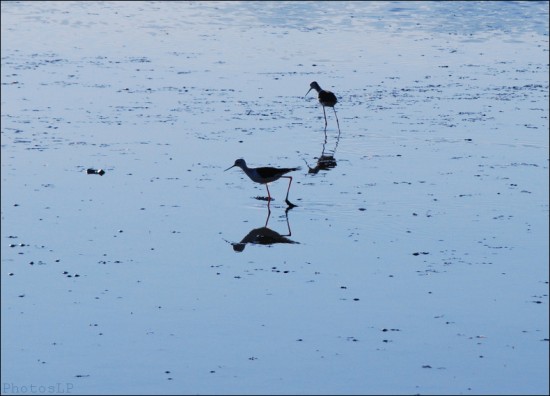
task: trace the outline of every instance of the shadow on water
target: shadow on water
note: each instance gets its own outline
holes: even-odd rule
[[[269,212],[271,211],[270,206],[270,202],[276,200],[270,196],[266,197],[261,196],[257,196],[253,198],[261,201],[265,201],[268,203],[267,207]],[[288,211],[288,210],[298,206],[299,205],[294,204],[287,199],[286,197],[285,202],[287,204],[287,208],[286,211]],[[290,187],[290,182],[289,185]]]
[[[327,134],[326,126],[325,125],[324,134],[324,141],[322,147],[322,153],[317,159],[316,165],[314,167],[310,167],[306,160],[304,160],[308,169],[308,174],[317,174],[321,170],[327,171],[337,166],[337,162],[335,158],[335,154],[339,143],[341,132],[339,127],[335,145],[333,150],[325,152],[328,139]]]
[[[271,212],[268,207],[268,212],[265,224],[263,227],[252,229],[241,241],[237,243],[226,241],[231,244],[235,252],[242,252],[248,243],[262,245],[268,245],[268,246],[280,243],[289,244],[298,244],[300,243],[287,238],[291,236],[291,231],[288,218],[288,212],[292,207],[288,207],[285,211],[285,216],[288,234],[281,234],[268,227],[269,220],[271,215]]]

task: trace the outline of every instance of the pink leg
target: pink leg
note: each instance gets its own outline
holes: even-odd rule
[[[289,183],[288,187],[285,201],[290,208],[297,206],[293,204],[288,200],[288,198],[289,192],[292,181],[292,177],[290,176],[283,176],[281,177],[289,178]]]
[[[286,196],[285,200],[288,200],[288,197],[291,184],[292,180],[292,177],[290,176],[282,176],[288,178],[289,178],[289,183]]]

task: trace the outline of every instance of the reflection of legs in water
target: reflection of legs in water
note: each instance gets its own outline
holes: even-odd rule
[[[327,131],[327,127],[325,125],[324,132],[324,141],[322,147],[322,151],[321,155],[317,159],[317,163],[315,167],[311,168],[305,159],[304,160],[308,168],[308,174],[317,174],[321,170],[328,170],[337,166],[335,157],[336,150],[338,146],[341,133],[340,129],[338,127],[338,133],[333,151],[329,151],[325,154],[326,150],[326,146],[328,139]]]
[[[266,222],[264,227],[267,228],[270,217],[271,212],[269,208],[269,204],[268,206],[268,214],[266,220]]]
[[[292,209],[290,208],[292,207],[288,207],[285,211],[285,215],[288,231],[288,235],[285,236],[291,236],[291,230],[289,225],[288,214],[288,210]]]
[[[291,231],[289,223],[288,215],[288,211],[293,207],[291,206],[289,206],[285,211],[285,217],[287,225],[288,232],[289,233],[285,235],[281,234],[279,235],[283,236],[291,236]],[[269,210],[267,215],[266,220],[264,227],[265,228],[267,229],[270,218],[271,213]]]
[[[283,235],[281,233],[281,236],[291,236],[291,231],[289,223],[288,215],[288,211],[294,206],[289,206],[285,211],[285,217],[287,225],[288,233],[289,234]],[[269,220],[270,220],[270,214],[271,212],[269,210],[265,225],[264,227],[267,228]]]

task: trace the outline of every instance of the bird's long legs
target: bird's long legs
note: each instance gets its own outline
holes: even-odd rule
[[[297,206],[293,204],[288,200],[288,198],[289,192],[292,181],[292,176],[283,176],[281,177],[288,178],[289,178],[289,183],[286,196],[285,201],[290,208]]]
[[[283,178],[287,178],[289,179],[289,183],[285,200],[285,201],[290,209],[291,208],[298,206],[296,205],[291,203],[288,199],[290,188],[292,181],[292,176],[280,176]],[[266,187],[268,194],[268,210],[270,213],[270,203],[272,199],[270,195],[270,191],[269,190],[268,185],[266,182]]]
[[[326,115],[325,106],[322,106],[323,110],[324,117],[325,121],[325,132],[326,134],[326,129],[328,124]],[[336,119],[339,132],[340,132],[339,120],[338,119],[336,111],[334,107],[332,107],[335,114]]]
[[[292,177],[290,176],[284,176],[282,177],[289,178],[289,184],[287,189],[287,193],[286,196],[285,201],[288,201],[288,197],[291,184],[292,180]]]
[[[340,130],[339,123],[335,108],[333,106],[333,108],[335,115],[336,119],[339,132],[340,134]]]
[[[268,210],[268,218],[269,220],[269,216],[271,212],[270,208],[270,204],[271,198],[267,182],[266,185],[265,183],[268,194],[268,206],[267,204]]]

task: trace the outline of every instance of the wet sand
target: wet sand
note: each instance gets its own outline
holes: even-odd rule
[[[280,3],[2,2],[2,9],[1,248],[2,393],[151,394],[548,394],[548,108],[548,2],[459,2],[334,2]],[[253,183],[240,169],[224,170],[243,157],[250,166],[303,167],[293,175],[289,199],[298,206],[286,212],[287,179],[269,185],[273,199],[268,212],[265,186]],[[304,97],[312,80],[338,95],[339,135],[332,109],[327,108],[328,129],[315,93]]]

